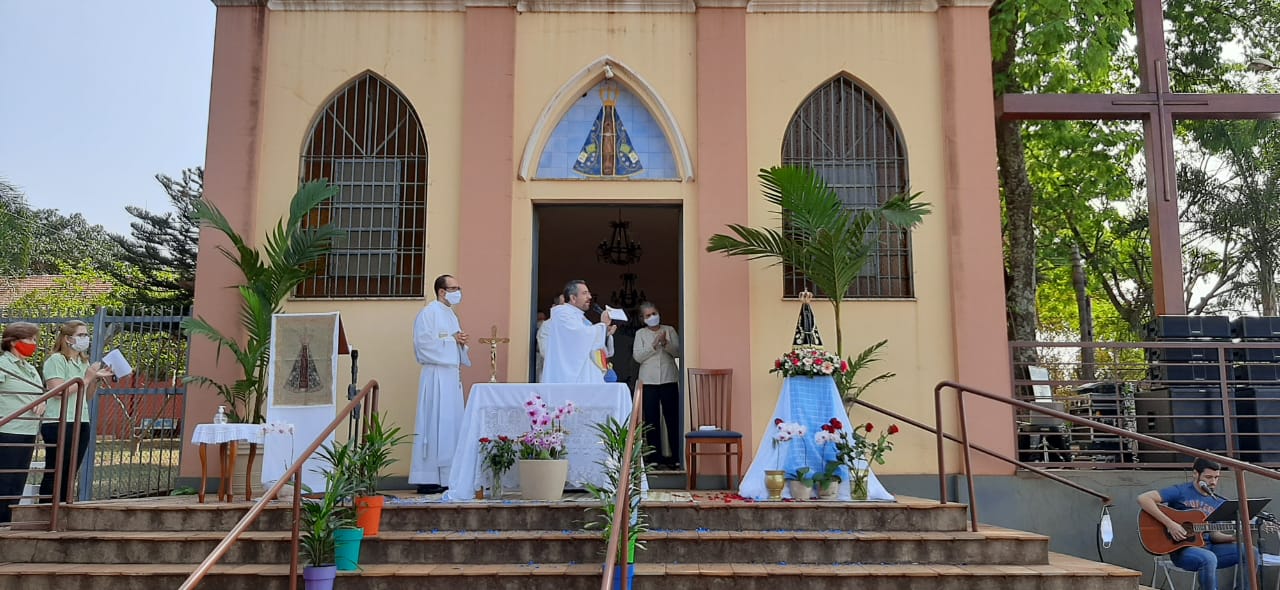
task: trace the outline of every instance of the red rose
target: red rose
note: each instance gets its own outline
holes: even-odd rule
[[[888,428],[888,434],[892,435],[897,433],[901,430],[899,428],[895,423]]]
[[[797,358],[798,359],[793,359],[793,365],[797,365],[797,366],[801,364],[801,360]]]
[[[499,435],[499,440],[503,442],[509,442],[511,439],[505,435]]]
[[[782,368],[783,364],[781,359],[779,359],[775,361],[775,369],[779,369]]]
[[[846,361],[842,360],[840,365],[840,369],[842,373],[848,371],[848,364]]]
[[[784,422],[783,419],[779,418],[775,418],[774,425],[776,426],[781,424]]]
[[[873,424],[869,422],[868,422],[865,427],[865,431],[866,433],[870,433],[874,428]]]
[[[837,418],[832,418],[830,422],[831,426],[836,430],[839,430],[843,428],[842,424]]]
[[[478,440],[482,444],[487,444],[491,442],[491,439],[490,439],[486,437],[483,437]]]

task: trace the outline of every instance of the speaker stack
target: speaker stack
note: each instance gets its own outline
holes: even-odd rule
[[[1212,452],[1223,453],[1226,449],[1220,386],[1221,376],[1219,350],[1214,346],[1232,341],[1232,323],[1224,316],[1158,316],[1148,332],[1155,342],[1195,342],[1211,345],[1204,348],[1167,348],[1147,350],[1147,358],[1151,365],[1151,379],[1162,385],[1138,393],[1136,404],[1139,432],[1169,438],[1176,443]],[[1140,445],[1144,462],[1181,462],[1189,459],[1148,445]]]
[[[1276,343],[1276,348],[1232,349],[1232,356],[1235,378],[1242,383],[1236,389],[1237,429],[1241,432],[1240,445],[1245,460],[1264,463],[1280,463],[1280,377],[1280,317],[1240,317],[1232,322],[1233,336],[1243,342]]]

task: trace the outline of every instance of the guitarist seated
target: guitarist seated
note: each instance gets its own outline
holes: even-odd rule
[[[1146,492],[1138,496],[1137,501],[1142,510],[1165,527],[1168,541],[1174,546],[1182,546],[1169,554],[1174,565],[1184,570],[1196,572],[1200,587],[1204,590],[1217,590],[1217,569],[1232,567],[1240,562],[1240,554],[1234,536],[1215,530],[1201,533],[1189,531],[1185,523],[1176,521],[1158,505],[1162,503],[1175,510],[1199,511],[1204,515],[1197,515],[1200,523],[1226,500],[1213,495],[1220,478],[1221,465],[1209,460],[1197,458],[1192,465],[1196,476],[1193,481]],[[1203,534],[1203,542],[1194,536]]]

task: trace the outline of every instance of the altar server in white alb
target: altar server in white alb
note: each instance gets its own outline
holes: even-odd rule
[[[542,382],[549,383],[603,384],[607,363],[604,351],[609,337],[617,328],[608,324],[608,318],[602,318],[601,323],[591,324],[584,315],[591,303],[591,293],[583,280],[572,280],[564,288],[565,304],[552,307],[550,318],[543,324],[546,329],[546,346]]]
[[[448,489],[443,484],[449,480],[450,463],[455,450],[464,407],[459,366],[471,366],[468,354],[468,335],[462,331],[453,309],[463,299],[459,282],[452,275],[441,275],[434,282],[436,299],[423,308],[414,322],[413,343],[417,362],[422,365],[420,376],[418,408],[415,424],[409,480],[421,494],[442,493]]]

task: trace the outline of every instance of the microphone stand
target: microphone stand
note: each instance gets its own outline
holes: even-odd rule
[[[351,360],[351,382],[348,387],[347,396],[349,401],[355,398],[359,392],[357,385],[358,365],[358,350],[352,348],[350,352]],[[361,412],[361,408],[358,404],[352,411],[349,418],[348,429],[348,440],[355,440],[355,434],[359,428]]]
[[[1247,582],[1248,578],[1243,568],[1247,563],[1244,553],[1244,548],[1242,535],[1243,527],[1249,525],[1242,520],[1240,511],[1238,507],[1235,517],[1237,527],[1234,535],[1238,561],[1233,580],[1233,588],[1240,588]],[[1201,481],[1198,486],[1212,497],[1220,500],[1227,501],[1225,497],[1219,495],[1206,483]],[[1261,558],[1261,535],[1258,535],[1256,541],[1258,545],[1259,561]],[[1257,518],[1263,519],[1260,513]],[[1258,567],[1261,571],[1260,560]],[[1248,502],[1246,498],[1243,502]]]

